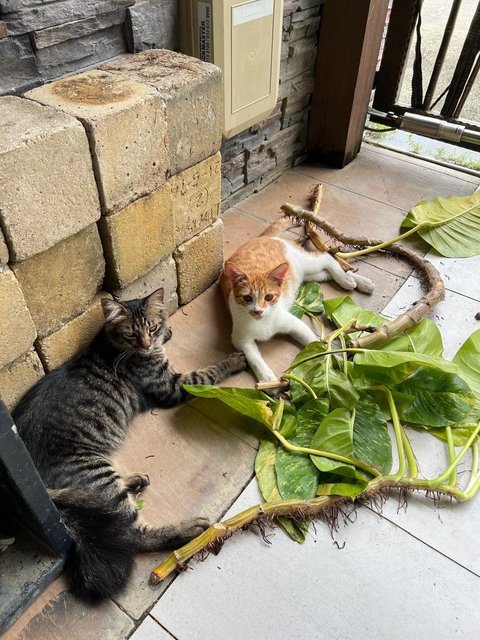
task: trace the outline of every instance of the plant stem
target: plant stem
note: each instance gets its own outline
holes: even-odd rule
[[[452,430],[450,426],[446,426],[446,430],[447,444],[449,464],[451,464],[455,457],[455,449],[453,441]],[[449,484],[455,485],[457,478],[457,470],[455,466],[450,475],[449,480]]]
[[[417,461],[411,444],[409,439],[404,429],[402,429],[402,437],[407,460],[409,471],[409,478],[416,479],[418,475],[419,470]]]
[[[393,244],[403,240],[411,235],[412,235],[422,228],[431,226],[427,223],[420,223],[420,224],[406,232],[387,241],[366,248],[361,250],[350,252],[337,252],[336,255],[341,258],[346,260],[369,254],[373,252],[378,251],[391,246]]]
[[[364,353],[370,351],[369,349],[357,348],[348,348],[344,349],[338,349],[324,352],[305,357],[305,358],[299,361],[294,365],[285,370],[287,373],[293,370],[299,366],[305,363],[313,360],[318,358],[336,354],[349,353]]]
[[[458,465],[458,464],[471,446],[478,434],[480,430],[480,421],[476,428],[472,433],[465,444],[460,451],[456,456],[451,462],[446,470],[436,478],[430,481],[433,486],[435,483],[442,484],[447,480],[448,480],[452,472]]]
[[[286,373],[282,375],[282,379],[286,379],[295,381],[306,389],[313,399],[317,400],[318,398],[315,392],[304,380],[297,376],[291,373]]]
[[[369,389],[382,391],[386,396],[394,429],[397,448],[399,461],[399,467],[397,473],[392,476],[395,481],[397,481],[404,477],[406,468],[406,460],[404,447],[405,435],[399,419],[398,413],[390,389],[383,385],[376,385],[369,387]],[[409,459],[409,464],[412,462]]]
[[[473,485],[474,485],[477,478],[478,468],[478,460],[479,456],[478,447],[478,443],[475,441],[472,445],[472,465],[470,477],[470,480],[467,486],[466,491],[468,492]]]

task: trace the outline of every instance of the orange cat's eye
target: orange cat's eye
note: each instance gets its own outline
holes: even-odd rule
[[[273,299],[273,295],[272,294],[268,294],[266,295],[265,296],[265,301],[271,301]]]
[[[252,302],[252,296],[250,295],[244,295],[243,298],[244,301],[247,302]]]

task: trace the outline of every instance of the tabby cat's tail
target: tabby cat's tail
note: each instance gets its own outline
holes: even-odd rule
[[[67,561],[72,581],[72,591],[83,600],[94,603],[112,597],[124,588],[132,572],[135,552],[134,547],[129,541],[128,535],[134,516],[130,513],[113,509],[98,496],[74,488],[49,491],[50,496],[60,512],[66,527],[72,536],[73,542]]]

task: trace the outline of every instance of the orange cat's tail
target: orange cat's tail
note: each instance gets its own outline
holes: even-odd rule
[[[260,235],[260,237],[268,236],[269,237],[274,237],[278,236],[282,232],[299,225],[292,223],[292,220],[284,217],[276,221],[266,228]]]

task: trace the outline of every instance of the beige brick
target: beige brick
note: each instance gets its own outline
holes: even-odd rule
[[[172,192],[172,199],[175,229],[175,245],[180,245],[214,222],[219,214],[221,195],[221,157],[219,153],[191,167],[172,177],[169,181]]]
[[[0,265],[5,265],[8,263],[9,257],[8,247],[7,246],[3,235],[0,230]]]
[[[44,371],[40,360],[37,354],[33,349],[24,354],[11,363],[0,369],[0,395],[10,411],[11,411],[20,399],[31,387],[36,382],[44,376]]]
[[[46,337],[37,340],[36,347],[46,371],[50,371],[61,365],[87,346],[103,326],[104,316],[101,305],[101,298],[112,297],[107,292],[100,292],[84,312],[67,323],[60,329]]]
[[[98,227],[94,224],[79,233],[59,243],[50,249],[12,267],[20,283],[29,309],[36,327],[39,337],[43,337],[58,329],[67,321],[84,310],[91,301],[98,290],[103,278],[105,267]]]
[[[120,300],[130,300],[145,297],[157,289],[164,288],[164,297],[165,307],[168,315],[172,315],[178,307],[176,263],[171,256],[155,266],[152,270],[123,289],[119,289],[112,291],[113,296]]]
[[[171,204],[171,194],[168,185],[164,185],[157,191],[131,204],[121,211],[101,219],[99,225],[102,237],[107,265],[107,283],[109,289],[122,289],[148,272],[158,263],[172,253],[175,246],[173,228],[173,216]]]
[[[213,65],[185,55],[168,50],[149,50],[102,66],[101,68],[156,87],[166,103],[168,149],[170,172],[174,174],[203,160],[217,152],[221,144],[223,125],[223,94],[221,70]]]
[[[44,104],[54,106],[79,118],[85,126],[90,140],[103,211],[108,212],[119,210],[130,202],[156,189],[165,181],[168,167],[165,107],[163,100],[154,88],[104,71],[94,70],[48,84],[28,92],[26,96]]]
[[[0,367],[13,361],[31,347],[36,336],[35,327],[20,285],[11,270],[6,267],[0,267]]]
[[[100,215],[98,198],[87,137],[81,124],[74,118],[66,114],[25,99],[14,97],[1,97],[0,102],[0,187],[0,215],[3,231],[10,248],[10,260],[18,262],[47,249],[67,237],[76,233],[98,219]]]
[[[215,223],[182,245],[175,251],[174,256],[177,266],[179,304],[186,304],[201,293],[213,283],[219,275],[222,268],[223,258],[223,221],[219,218]]]

